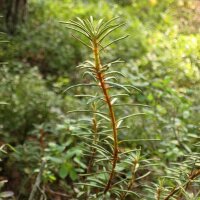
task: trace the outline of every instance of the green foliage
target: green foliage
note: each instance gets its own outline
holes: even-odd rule
[[[111,62],[108,69],[115,71],[107,76],[117,76],[117,83],[114,78],[106,81],[112,82],[111,96],[117,116],[127,116],[133,113],[147,113],[147,116],[141,116],[125,118],[118,135],[120,149],[119,156],[124,162],[118,161],[116,169],[117,174],[112,183],[120,183],[113,188],[105,199],[112,199],[114,194],[120,196],[127,195],[125,199],[137,199],[136,193],[140,195],[139,199],[156,199],[164,200],[174,188],[178,191],[169,199],[199,199],[199,178],[192,179],[188,189],[184,187],[192,174],[199,172],[198,159],[194,161],[195,156],[199,158],[199,111],[200,91],[199,62],[199,20],[198,13],[199,5],[198,1],[188,0],[139,0],[100,0],[58,0],[29,0],[28,13],[26,23],[20,25],[13,36],[0,33],[0,52],[0,69],[1,82],[0,87],[0,144],[10,143],[15,147],[16,153],[9,150],[7,154],[2,154],[1,171],[3,179],[9,181],[0,191],[14,191],[16,198],[27,200],[43,159],[47,159],[40,190],[49,199],[82,199],[85,194],[93,196],[104,187],[108,176],[100,174],[89,177],[85,176],[91,156],[92,148],[99,155],[96,159],[94,171],[102,171],[106,168],[111,169],[112,164],[103,159],[106,153],[111,157],[113,147],[111,133],[107,138],[108,132],[103,131],[109,124],[106,105],[102,107],[94,113],[99,121],[98,128],[100,135],[98,145],[92,143],[94,137],[92,130],[94,123],[91,119],[96,108],[102,102],[99,87],[90,73],[84,73],[82,79],[73,66],[79,65],[86,59],[93,61],[90,54],[90,49],[84,47],[82,43],[74,39],[72,35],[74,31],[65,29],[58,21],[75,20],[77,16],[85,20],[91,15],[96,19],[102,18],[106,21],[114,17],[119,16],[118,22],[123,21],[127,24],[116,30],[105,39],[105,46],[125,33],[129,37],[111,45],[101,51],[101,58],[106,64],[120,57],[127,61],[116,64]],[[130,180],[134,175],[133,163],[129,164],[133,160],[139,160],[139,166],[135,173],[135,182],[129,192],[134,192],[129,196],[123,189],[132,184]],[[84,63],[78,69],[85,70],[89,63]],[[124,86],[133,85],[143,92]],[[76,83],[77,87],[71,87],[63,93],[65,88]],[[132,150],[127,157],[120,153]],[[79,37],[83,43],[87,43],[87,38]],[[89,183],[88,187],[76,183]],[[119,96],[114,96],[115,92],[124,94]],[[68,109],[73,111],[67,114]],[[139,179],[143,174],[145,178]],[[81,82],[85,87],[80,87]],[[131,92],[131,96],[125,92]]]
[[[9,197],[9,199],[14,196],[14,193],[11,191],[7,191],[3,190],[4,185],[9,181],[6,180],[0,180],[0,200],[8,199]],[[12,146],[11,148],[11,146],[7,144],[8,145],[1,145],[0,148],[0,162],[2,162],[1,156],[3,154],[1,153],[6,154],[8,153],[6,151],[5,148],[8,147],[13,150],[14,150]],[[0,171],[2,170],[1,168]]]
[[[1,114],[0,119],[1,128],[3,132],[2,136],[5,140],[11,143],[19,141],[23,142],[27,134],[34,126],[34,124],[38,124],[48,122],[51,120],[56,119],[58,110],[56,110],[58,105],[62,105],[62,100],[57,97],[54,93],[47,88],[44,81],[38,73],[36,69],[27,70],[23,69],[20,65],[16,65],[13,67],[18,69],[16,71],[20,70],[20,72],[16,72],[8,68],[8,66],[1,68],[1,72],[0,75],[1,79],[0,96],[0,100],[8,103],[4,105],[1,105],[0,110]],[[11,137],[14,133],[18,137]],[[7,134],[4,133],[7,132]]]

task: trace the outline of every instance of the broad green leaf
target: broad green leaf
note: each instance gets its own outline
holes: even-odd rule
[[[60,168],[58,174],[59,172],[59,176],[63,179],[66,178],[69,173],[69,166],[68,168],[67,164],[63,163],[65,164],[62,164]]]
[[[77,180],[78,176],[75,170],[74,169],[70,171],[69,174],[70,178],[74,181]]]

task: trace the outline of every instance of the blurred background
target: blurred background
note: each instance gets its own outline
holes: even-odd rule
[[[145,112],[149,115],[127,120],[128,129],[119,135],[120,139],[130,140],[123,148],[141,148],[146,155],[153,159],[157,159],[160,166],[153,169],[158,176],[167,170],[168,162],[176,162],[181,160],[184,154],[200,150],[198,146],[193,145],[200,137],[200,48],[200,1],[196,0],[63,0],[0,0],[0,29],[1,33],[0,54],[0,144],[11,144],[15,151],[7,147],[6,152],[1,152],[1,170],[0,181],[9,181],[0,189],[13,192],[16,199],[27,199],[36,175],[40,166],[41,156],[50,161],[44,173],[44,190],[51,200],[69,199],[76,189],[72,183],[78,180],[78,174],[85,166],[85,161],[82,155],[82,143],[71,133],[77,133],[82,130],[77,126],[79,117],[87,118],[88,116],[68,116],[66,111],[88,107],[85,99],[73,97],[73,94],[88,93],[87,89],[76,88],[68,94],[63,93],[64,89],[73,84],[87,82],[87,79],[83,79],[76,66],[91,57],[91,53],[81,44],[72,37],[72,32],[58,21],[67,21],[77,17],[86,18],[91,15],[97,20],[101,18],[110,19],[119,15],[119,21],[126,22],[125,26],[117,30],[110,36],[110,40],[121,36],[125,33],[131,36],[109,47],[102,55],[102,60],[106,62],[121,57],[125,62],[115,68],[126,75],[125,82],[135,85],[142,90],[143,94],[135,92],[131,97],[131,101],[137,104],[146,104],[151,108],[139,107],[122,110],[122,114],[138,112]],[[138,139],[152,139],[160,139],[156,141],[143,141]],[[130,141],[137,138],[138,142]],[[151,179],[157,177],[152,175]]]

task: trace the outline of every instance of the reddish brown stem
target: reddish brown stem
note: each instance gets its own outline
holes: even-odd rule
[[[93,50],[95,62],[96,74],[100,84],[100,86],[103,92],[105,100],[107,104],[109,110],[110,120],[111,118],[111,123],[113,134],[114,143],[113,158],[112,167],[108,181],[106,186],[104,190],[104,195],[110,189],[112,180],[113,180],[114,174],[115,169],[118,158],[118,141],[117,134],[116,119],[114,111],[112,106],[111,101],[105,81],[103,72],[99,71],[101,70],[101,64],[100,59],[98,46],[97,41],[94,41],[93,45],[94,49]]]
[[[164,200],[168,200],[176,194],[180,189],[178,186],[178,188],[174,187],[176,188],[173,188],[171,192],[169,193],[167,197],[164,198]]]
[[[40,136],[39,140],[41,149],[42,149],[42,152],[44,152],[45,144],[44,140],[45,136],[45,131],[42,129],[40,129]]]

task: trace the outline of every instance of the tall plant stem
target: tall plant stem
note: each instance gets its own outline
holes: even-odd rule
[[[113,157],[112,167],[108,181],[106,186],[104,190],[104,195],[110,189],[112,180],[113,180],[114,174],[115,169],[118,158],[118,143],[117,132],[116,119],[112,104],[111,103],[111,99],[109,95],[108,88],[106,84],[104,79],[104,75],[100,68],[102,68],[101,63],[99,52],[98,44],[96,40],[94,40],[93,45],[93,49],[95,64],[96,74],[97,78],[99,81],[100,86],[104,95],[105,100],[107,104],[109,111],[110,118],[111,122],[112,129],[114,142]]]

